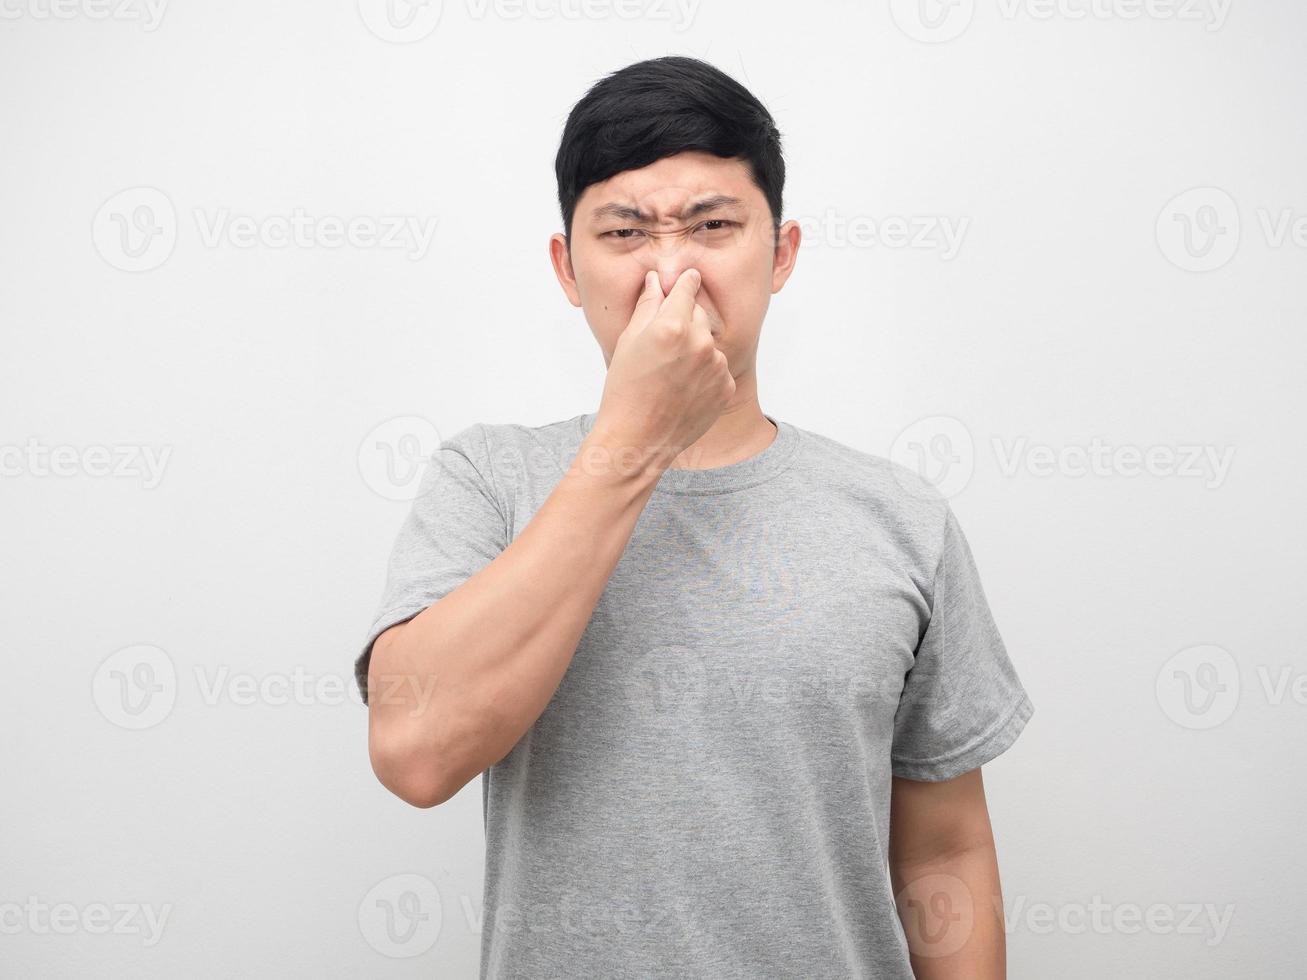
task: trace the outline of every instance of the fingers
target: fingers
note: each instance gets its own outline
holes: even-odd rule
[[[696,302],[693,307],[692,320],[692,324],[701,328],[706,333],[711,333],[712,325],[712,321],[705,308]]]
[[[652,270],[646,273],[643,286],[627,326],[627,330],[637,332],[652,321],[664,299],[658,275]]]
[[[652,304],[656,310],[665,297],[662,291],[658,275],[653,269],[646,273],[642,291],[637,301],[636,308]]]
[[[712,332],[712,322],[711,318],[705,309],[695,302],[689,333],[694,339],[715,346],[715,339]]]
[[[694,302],[701,280],[701,275],[697,269],[689,268],[682,271],[660,307],[660,311],[687,323],[692,321]]]

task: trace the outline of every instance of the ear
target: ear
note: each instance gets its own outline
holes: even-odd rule
[[[549,254],[557,278],[571,304],[575,307],[582,307],[581,299],[567,245],[567,241],[564,235],[556,232],[549,240]]]
[[[794,268],[802,235],[799,223],[793,219],[784,223],[778,231],[773,260],[773,270],[772,293],[777,293],[785,284]]]

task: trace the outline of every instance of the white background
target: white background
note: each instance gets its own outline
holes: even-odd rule
[[[1010,653],[1037,711],[1023,736],[984,771],[1002,870],[1011,978],[1277,978],[1300,973],[1304,804],[1303,457],[1307,179],[1302,103],[1307,12],[1290,0],[828,3],[447,1],[394,29],[381,5],[229,2],[98,7],[93,0],[0,1],[0,372],[4,780],[0,958],[15,977],[475,977],[484,842],[479,781],[433,811],[409,808],[374,781],[351,667],[381,594],[386,558],[424,452],[471,421],[541,424],[597,408],[604,367],[598,346],[553,279],[545,242],[560,227],[552,163],[566,113],[595,79],[637,59],[671,53],[701,55],[741,80],[776,114],[790,164],[784,216],[806,221],[796,274],[771,304],[758,359],[763,410],[861,449],[913,462],[942,480],[968,534]],[[331,244],[332,226],[396,216],[435,231],[428,242]],[[406,941],[378,923],[390,900],[427,916]],[[278,246],[279,223],[299,210],[321,234]],[[897,218],[934,231],[906,245],[894,237]],[[242,215],[262,237],[247,245],[230,223]],[[940,228],[965,229],[950,250]]]

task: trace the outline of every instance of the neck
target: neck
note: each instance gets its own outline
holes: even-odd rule
[[[758,400],[755,380],[751,374],[736,380],[737,387],[734,397],[710,428],[697,440],[676,457],[670,467],[674,469],[704,469],[722,467],[756,456],[767,448],[777,435],[777,429],[762,413]]]

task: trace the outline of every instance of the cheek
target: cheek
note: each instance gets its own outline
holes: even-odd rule
[[[611,347],[629,322],[639,290],[633,285],[628,291],[621,276],[609,277],[600,270],[590,269],[584,278],[578,271],[577,282],[585,317],[594,335],[605,348]]]
[[[642,284],[643,269],[628,257],[598,256],[587,256],[587,262],[574,266],[577,285],[583,304],[589,314],[597,318],[606,318],[624,315],[628,320]]]
[[[712,261],[705,260],[703,267],[708,291],[718,311],[725,320],[737,319],[740,327],[766,309],[770,293],[772,272],[770,254],[760,256],[751,249],[747,254],[735,253],[715,256]]]
[[[769,239],[760,231],[750,229],[733,245],[705,250],[702,257],[705,266],[710,266],[718,277],[735,288],[755,288],[760,276],[765,275],[769,278],[773,264],[774,252]]]

